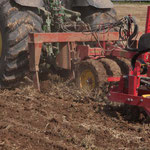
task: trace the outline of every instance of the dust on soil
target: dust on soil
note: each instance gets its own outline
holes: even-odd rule
[[[143,116],[139,119],[132,120],[128,114],[124,111],[124,107],[114,107],[108,104],[106,96],[101,93],[97,93],[97,95],[91,95],[84,91],[78,91],[72,84],[59,80],[59,78],[50,78],[46,81],[42,81],[41,86],[42,92],[40,93],[32,88],[34,87],[28,83],[24,83],[21,87],[14,90],[8,90],[0,91],[0,149],[5,150],[19,149],[20,150],[29,149],[40,150],[50,150],[54,149],[63,150],[82,150],[116,149],[135,149],[139,148],[144,149],[149,149],[150,135],[150,131],[149,124],[142,120]]]
[[[70,150],[82,150],[86,149],[90,150],[109,149],[149,149],[150,137],[150,128],[149,124],[143,120],[144,116],[142,116],[138,119],[134,118],[134,120],[130,118],[131,116],[125,112],[123,106],[118,107],[114,107],[109,104],[105,95],[100,91],[95,95],[91,95],[85,91],[78,91],[72,84],[65,82],[65,83],[59,79],[51,79],[41,83],[42,91],[41,93],[33,89],[33,87],[30,82],[25,81],[21,87],[13,90],[8,90],[0,91],[0,150],[26,150],[32,150]]]
[[[131,16],[135,17],[136,20],[138,25],[139,25],[139,31],[144,32],[145,32],[146,21],[147,13],[147,6],[149,5],[143,4],[138,3],[140,4],[135,3],[137,4],[130,4],[132,5],[127,4],[121,5],[123,4],[117,4],[115,5],[115,9],[117,12],[118,18],[121,18],[128,15],[133,15]]]

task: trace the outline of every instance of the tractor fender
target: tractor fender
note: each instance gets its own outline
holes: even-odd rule
[[[16,3],[22,6],[33,7],[43,7],[44,5],[44,4],[43,0],[14,0]]]
[[[73,3],[73,7],[80,7],[91,6],[102,9],[113,8],[113,3],[109,0],[75,0]]]

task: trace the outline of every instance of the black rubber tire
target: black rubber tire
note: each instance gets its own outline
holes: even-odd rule
[[[117,63],[117,62],[112,59],[108,58],[102,58],[101,60],[100,58],[100,63],[101,61],[107,73],[108,78],[109,76],[113,77],[111,76],[116,77],[120,77],[122,74],[121,70],[122,71],[120,67]],[[113,82],[106,82],[105,85],[103,92],[107,95],[109,91],[111,86],[115,85],[115,83]],[[119,107],[123,104],[115,102],[107,101],[107,105],[108,104],[112,106],[118,107],[119,105]]]
[[[112,23],[117,21],[117,15],[116,11],[112,8],[113,9],[100,9],[90,6],[86,7],[76,7],[72,8],[76,11],[77,11],[81,13],[81,19],[86,23],[90,24],[91,27],[95,27],[93,26],[98,25],[104,23]]]
[[[40,16],[37,15],[38,10],[36,9],[26,7],[22,7],[15,3],[15,2],[8,0],[1,0],[0,3],[0,28],[2,36],[2,54],[0,60],[0,86],[5,87],[12,87],[15,85],[16,81],[20,81],[25,75],[28,69],[29,69],[28,64],[28,33],[31,32],[41,32],[42,30],[42,24],[43,22]]]
[[[120,77],[121,75],[121,70],[119,66],[114,60],[107,58],[101,58],[100,61],[102,63],[107,75],[106,78],[105,86],[104,90],[106,94],[108,93],[109,89],[113,84],[114,86],[114,82],[112,83],[107,81],[107,77]]]
[[[77,66],[75,70],[76,70],[75,73],[76,76],[75,77],[76,83],[79,88],[80,86],[80,77],[82,72],[87,69],[90,69],[91,71],[95,76],[96,86],[95,88],[105,84],[109,82],[107,82],[107,77],[112,76],[116,77],[120,77],[122,73],[121,74],[121,70],[119,66],[114,60],[107,58],[103,58],[99,60],[94,60],[90,59],[80,62]]]
[[[107,58],[104,58],[100,59],[100,60],[104,66],[104,67],[106,70],[108,76],[120,77],[121,75],[121,70],[119,66],[114,60]]]
[[[110,59],[114,60],[119,66],[121,70],[122,75],[128,75],[130,70],[131,62],[131,60],[124,58],[114,57],[110,57]]]
[[[76,84],[80,89],[81,87],[81,83],[80,78],[83,71],[87,69],[90,69],[94,76],[94,78],[96,82],[95,86],[94,90],[95,89],[102,85],[102,84],[106,82],[107,78],[106,70],[105,69],[102,63],[97,60],[88,59],[90,60],[86,60],[81,62],[76,66],[75,73],[75,78]]]

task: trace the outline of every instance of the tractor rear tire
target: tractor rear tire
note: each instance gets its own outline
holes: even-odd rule
[[[89,23],[92,28],[94,28],[96,24],[97,25],[105,23],[113,23],[117,21],[116,13],[114,9],[107,9],[105,10],[100,10],[99,12],[95,12],[91,14],[83,19],[86,23]]]
[[[31,32],[41,32],[42,30],[41,25],[42,27],[42,19],[36,14],[36,10],[38,13],[38,10],[31,8],[26,7],[22,7],[14,2],[9,0],[1,0],[0,3],[0,86],[3,87],[10,88],[8,87],[13,87],[17,81],[21,80],[25,75],[29,68],[28,65],[28,35]]]
[[[95,25],[97,25],[105,23],[113,23],[117,21],[117,16],[116,12],[113,8],[111,9],[100,9],[90,6],[86,7],[74,7],[74,10],[80,12],[81,14],[81,18],[84,22],[89,24],[92,27],[90,28],[95,28]]]

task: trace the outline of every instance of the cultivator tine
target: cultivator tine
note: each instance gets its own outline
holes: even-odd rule
[[[31,71],[34,84],[34,87],[40,91],[39,74],[38,76],[39,69],[39,65],[41,53],[42,47],[42,43],[37,43],[39,42],[35,43],[34,36],[34,34],[30,34],[29,37],[29,54],[30,60],[29,58],[30,71]]]
[[[32,76],[34,84],[34,87],[40,91],[40,85],[39,80],[38,71],[34,71],[36,72],[33,72]]]

